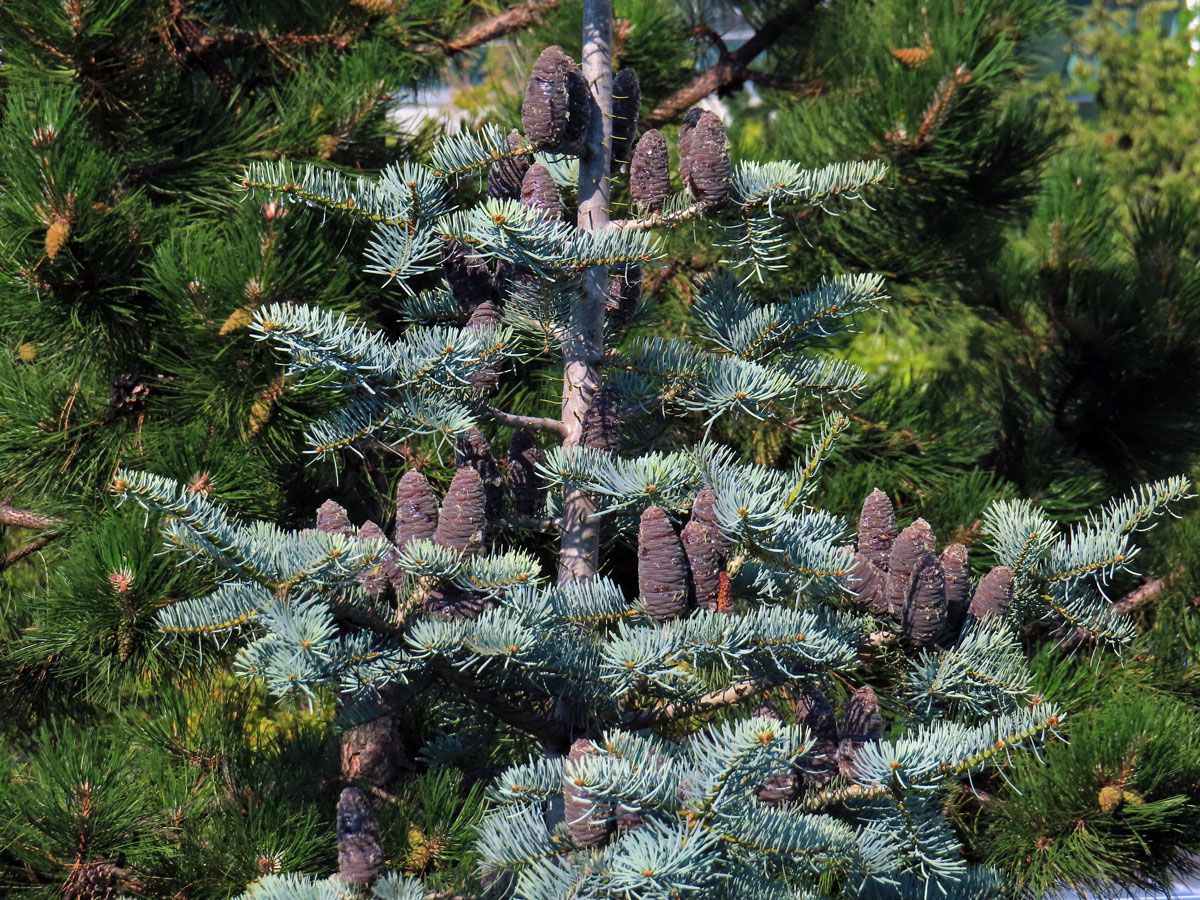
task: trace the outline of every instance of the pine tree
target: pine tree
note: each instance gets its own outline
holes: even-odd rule
[[[168,545],[197,559],[220,582],[212,593],[165,606],[158,620],[167,631],[240,642],[236,667],[278,696],[337,702],[348,728],[380,716],[411,720],[426,740],[418,764],[500,769],[475,846],[484,888],[513,896],[908,897],[937,890],[950,897],[1002,897],[1012,877],[988,867],[947,804],[959,791],[1049,742],[1069,714],[1036,692],[1022,640],[1047,621],[1113,647],[1129,641],[1129,624],[1112,614],[1101,592],[1135,557],[1134,534],[1190,491],[1184,477],[1148,484],[1064,529],[1032,501],[995,502],[983,515],[986,571],[976,580],[961,544],[944,545],[924,518],[900,528],[890,497],[870,493],[858,526],[858,550],[843,544],[844,521],[812,504],[821,470],[850,419],[830,408],[806,457],[788,472],[744,462],[712,436],[715,423],[734,417],[787,422],[811,396],[823,404],[859,389],[862,371],[811,351],[824,335],[884,300],[881,278],[846,275],[784,300],[761,303],[740,280],[772,262],[784,236],[783,210],[841,207],[884,178],[880,164],[734,163],[719,120],[703,113],[685,119],[684,190],[663,198],[663,135],[647,130],[632,151],[628,184],[611,177],[613,11],[609,0],[586,0],[581,66],[557,46],[542,52],[526,87],[521,135],[491,126],[436,141],[425,164],[406,159],[371,181],[273,163],[252,164],[242,182],[255,197],[372,222],[367,268],[395,285],[410,326],[393,339],[331,310],[275,303],[255,311],[250,329],[286,353],[290,377],[329,371],[342,403],[308,429],[314,452],[328,454],[372,434],[393,443],[418,434],[456,443],[457,471],[440,501],[425,477],[403,479],[391,539],[377,526],[354,528],[338,508],[323,507],[316,531],[243,520],[180,482],[125,468],[112,481],[115,497],[161,514]],[[664,259],[659,233],[699,220],[724,225],[729,272],[699,282],[689,329],[683,338],[621,336],[619,317],[606,322],[614,274],[628,286]],[[264,876],[246,895],[267,900],[371,889],[377,897],[424,897],[427,885],[385,864],[379,824],[363,793],[347,789],[338,805],[339,873],[326,881],[300,873]],[[506,376],[516,368],[528,378],[558,373],[560,414],[513,406]],[[501,478],[489,443],[512,431],[508,478]],[[548,174],[556,189],[516,190],[515,171],[528,163],[522,182]],[[612,219],[613,201],[628,189],[636,215]],[[479,175],[490,179],[485,198],[472,203]],[[507,482],[508,498],[489,499],[489,487]],[[359,771],[361,787],[388,792]]]

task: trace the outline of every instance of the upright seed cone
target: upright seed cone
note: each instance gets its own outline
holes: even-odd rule
[[[477,471],[483,484],[486,501],[486,515],[489,520],[501,514],[503,495],[503,483],[499,467],[492,453],[487,439],[479,429],[473,427],[456,438],[455,449],[455,467],[469,466]]]
[[[681,122],[678,139],[679,164],[678,169],[681,184],[687,189],[689,181],[689,174],[690,146],[694,129],[704,110],[694,106],[686,112]]]
[[[570,749],[564,784],[564,816],[568,831],[574,844],[583,849],[598,846],[606,842],[614,827],[612,806],[594,797],[583,787],[580,766],[587,757],[596,755],[600,752],[591,741],[584,739],[574,741]]]
[[[659,131],[652,129],[644,133],[636,144],[630,165],[629,179],[631,196],[642,207],[648,210],[661,210],[670,192],[669,156],[665,139]]]
[[[975,619],[980,620],[989,615],[1007,617],[1011,611],[1014,588],[1012,570],[1005,566],[996,566],[985,575],[976,588],[969,607],[969,612]]]
[[[366,888],[373,884],[382,872],[385,864],[385,856],[380,837],[379,824],[372,811],[366,795],[359,788],[349,787],[342,791],[337,807],[337,827],[339,874],[342,882],[360,888]]]
[[[472,467],[458,468],[443,501],[433,540],[440,545],[466,553],[477,553],[481,551],[486,520],[486,498],[483,484],[478,473]]]
[[[886,613],[886,603],[884,593],[888,574],[860,552],[856,552],[846,582],[847,588],[855,594],[859,604],[867,608],[877,615]]]
[[[754,793],[760,803],[770,806],[784,805],[798,797],[802,783],[798,777],[798,772],[793,764],[788,766],[768,776],[762,784],[755,788]],[[762,703],[752,712],[755,717],[767,718],[777,722],[782,727],[782,717],[777,709],[769,703]]]
[[[882,723],[877,696],[869,686],[865,686],[855,691],[849,700],[839,728],[840,741],[837,753],[839,770],[844,776],[853,774],[854,762],[859,752],[866,743],[880,741],[882,733]]]
[[[496,363],[489,360],[483,360],[471,376],[471,387],[481,396],[491,396],[499,389],[499,369]],[[497,303],[489,299],[480,303],[473,311],[466,324],[470,328],[486,328],[499,326],[502,318]]]
[[[564,135],[565,150],[578,151],[583,148],[585,138],[594,105],[589,88],[578,66],[572,58],[566,56],[566,81],[568,100],[568,115]]]
[[[544,480],[536,467],[545,460],[545,455],[531,430],[520,429],[514,432],[509,445],[507,479],[510,500],[514,510],[520,515],[536,516],[541,514],[545,504],[546,489]]]
[[[967,610],[970,593],[970,580],[969,557],[967,548],[961,544],[953,544],[944,549],[939,561],[944,575],[947,606],[947,618],[943,641],[952,642],[959,636]]]
[[[711,534],[711,539],[716,543],[721,560],[727,557],[734,544],[720,528],[718,523],[715,505],[717,498],[711,487],[706,486],[701,489],[693,503],[690,515],[690,520],[699,522],[707,527]]]
[[[531,164],[530,155],[523,155],[501,160],[492,164],[488,176],[487,193],[489,197],[500,199],[520,200],[522,181]],[[517,149],[521,143],[520,134],[514,129],[508,137],[508,145],[511,151]]]
[[[614,75],[612,85],[613,102],[612,145],[612,172],[618,172],[630,162],[637,128],[641,99],[640,84],[635,71],[629,67],[620,70]]]
[[[496,605],[481,593],[465,590],[449,582],[444,582],[430,590],[423,601],[423,607],[426,613],[446,620],[461,619],[475,619],[485,611]]]
[[[438,521],[438,502],[436,496],[424,475],[415,468],[405,473],[398,485],[396,497],[396,510],[395,543],[402,548],[409,540],[432,539],[436,532]]]
[[[694,605],[701,609],[716,611],[720,584],[720,548],[711,531],[706,525],[694,519],[686,524],[681,533],[681,543],[687,558],[690,577],[691,599]]]
[[[899,622],[906,602],[915,585],[915,576],[917,568],[926,555],[936,552],[936,540],[931,528],[924,519],[918,519],[900,533],[893,545],[888,561],[888,577],[884,592],[886,606],[885,615]]]
[[[882,490],[874,489],[864,502],[858,525],[858,552],[868,559],[876,566],[886,571],[888,566],[888,558],[898,533],[895,511],[890,498]]]
[[[917,649],[933,646],[945,631],[948,614],[944,575],[936,558],[931,554],[926,554],[919,565],[914,577],[914,585],[904,605],[901,626],[906,643]]]
[[[458,241],[449,240],[442,243],[441,254],[442,269],[451,294],[464,314],[468,315],[481,303],[494,299],[494,289],[490,272],[481,259],[470,252]]]
[[[681,544],[672,524],[663,510],[657,507],[650,507],[642,513],[640,521],[638,551],[638,578],[640,595],[650,615],[660,621],[680,616],[686,611],[688,590],[687,561]]]
[[[319,532],[329,534],[349,534],[353,530],[345,509],[330,498],[318,508],[316,519],[316,527]]]
[[[538,162],[529,167],[524,176],[520,188],[520,200],[523,205],[539,211],[545,216],[561,219],[565,216],[559,192],[549,171]]]
[[[570,101],[567,80],[570,62],[559,46],[551,46],[543,50],[535,63],[524,95],[522,107],[522,130],[534,146],[542,150],[559,150],[565,140]]]
[[[357,577],[358,582],[369,596],[376,598],[389,596],[392,586],[403,580],[403,574],[399,567],[395,549],[387,549],[379,561],[362,572]],[[379,540],[391,545],[383,531],[374,521],[368,521],[360,528],[359,537],[363,540]]]
[[[706,110],[700,116],[687,144],[687,164],[688,180],[686,185],[695,199],[702,203],[715,205],[726,201],[730,190],[732,170],[729,151],[729,142],[723,125],[715,113]]]
[[[586,447],[613,453],[619,448],[621,433],[620,404],[620,393],[614,384],[604,384],[595,394],[591,404],[585,412],[581,425],[581,443]]]

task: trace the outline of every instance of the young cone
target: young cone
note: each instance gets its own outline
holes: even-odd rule
[[[498,464],[493,455],[486,437],[479,429],[474,427],[457,437],[455,444],[455,465],[460,468],[466,466],[474,469],[479,475],[484,488],[486,503],[486,517],[491,519],[499,515],[502,509],[503,491],[503,482]]]
[[[519,197],[522,204],[542,212],[546,216],[560,219],[565,216],[559,192],[549,171],[542,164],[535,163],[526,171],[520,186]]]
[[[802,756],[799,763],[805,782],[820,789],[838,771],[837,750],[840,743],[835,709],[823,692],[813,684],[807,684],[793,706],[797,724],[804,726],[813,737],[814,742],[811,750]]]
[[[522,107],[522,127],[526,136],[538,149],[552,151],[560,149],[565,140],[570,101],[567,80],[570,62],[559,46],[549,46],[539,55],[527,84]]]
[[[670,192],[669,157],[665,139],[659,131],[652,129],[643,134],[636,144],[630,165],[629,179],[631,196],[645,210],[661,210]]]
[[[692,604],[698,608],[714,611],[718,608],[719,579],[721,560],[720,546],[709,528],[699,521],[693,519],[684,526],[681,535],[681,542],[688,562]]]
[[[637,310],[641,295],[642,279],[642,271],[640,265],[632,264],[621,271],[616,271],[611,274],[608,284],[608,292],[605,310],[606,320],[614,330],[620,331],[631,321]]]
[[[906,643],[917,649],[933,646],[945,631],[947,616],[947,604],[944,575],[936,558],[931,554],[926,554],[919,565],[914,578],[914,583],[904,605],[901,626]]]
[[[531,158],[527,154],[500,160],[492,164],[488,177],[487,193],[489,197],[500,199],[517,200],[521,199],[522,182],[531,165]],[[514,150],[521,145],[520,134],[514,129],[508,137],[509,150]]]
[[[952,641],[959,635],[967,611],[970,592],[970,580],[969,557],[967,548],[961,544],[953,544],[944,549],[939,561],[944,575],[947,610],[945,640]]]
[[[580,764],[586,757],[598,755],[599,751],[590,740],[580,739],[572,743],[568,756],[568,769],[564,783],[564,815],[568,831],[575,846],[586,849],[604,844],[614,829],[612,806],[597,799],[583,789],[577,773],[572,772],[573,764]]]
[[[1013,573],[1007,566],[997,566],[992,569],[982,578],[975,591],[970,604],[969,612],[978,621],[988,615],[1009,616],[1013,600]]]
[[[316,519],[316,527],[319,532],[330,534],[349,534],[353,530],[345,509],[330,498],[318,508]]]
[[[486,498],[484,486],[477,471],[469,467],[458,468],[443,501],[433,541],[443,546],[466,553],[478,553],[482,549],[483,535],[487,520],[486,513]]]
[[[696,124],[704,111],[696,106],[687,111],[681,121],[678,139],[678,146],[679,160],[678,171],[681,183],[686,191],[688,187],[690,172],[689,166],[691,141]]]
[[[424,475],[416,469],[410,469],[401,479],[397,487],[396,500],[396,521],[394,541],[398,547],[403,547],[409,540],[432,539],[436,532],[438,521],[438,502],[436,496]]]
[[[882,490],[874,489],[864,501],[858,527],[858,551],[875,565],[886,571],[888,564],[888,558],[898,533],[895,511],[891,500]]]
[[[859,751],[866,743],[880,741],[882,734],[882,721],[877,697],[873,689],[867,685],[856,690],[847,703],[839,729],[840,740],[837,752],[838,769],[844,775],[850,776],[853,772],[854,761]]]
[[[723,125],[715,113],[706,110],[699,117],[686,145],[686,168],[688,175],[686,185],[697,202],[714,205],[724,202],[729,196],[732,171],[729,152],[729,142]]]
[[[888,577],[884,592],[884,614],[898,622],[902,616],[904,607],[914,586],[917,568],[926,555],[935,552],[936,542],[932,531],[925,519],[918,519],[900,533],[893,545],[888,561]]]

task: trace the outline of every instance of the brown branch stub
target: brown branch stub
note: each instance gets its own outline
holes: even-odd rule
[[[560,436],[566,436],[566,426],[559,420],[551,418],[519,415],[503,411],[489,406],[485,412],[488,416],[499,424],[515,428],[526,428],[550,432]]]
[[[9,506],[7,502],[0,502],[0,525],[4,526],[31,529],[49,529],[63,524],[62,520],[31,511],[18,509]]]
[[[722,88],[745,81],[749,76],[749,63],[780,39],[789,28],[796,24],[816,7],[816,0],[795,0],[787,7],[762,25],[745,44],[725,56],[691,82],[662,101],[654,110],[642,117],[639,123],[643,129],[654,128],[673,120],[707,96]]]
[[[668,723],[689,716],[729,706],[772,687],[776,682],[770,678],[758,678],[739,682],[726,688],[709,693],[698,699],[690,702],[680,701],[659,705],[646,710],[632,712],[623,717],[620,722],[621,727],[639,729]]]
[[[0,558],[0,573],[22,559],[39,551],[60,535],[50,534],[35,539]]]
[[[543,23],[545,13],[558,6],[559,0],[528,0],[508,9],[498,15],[477,23],[455,38],[442,44],[419,44],[415,49],[425,52],[441,52],[449,57],[483,45],[513,32]]]

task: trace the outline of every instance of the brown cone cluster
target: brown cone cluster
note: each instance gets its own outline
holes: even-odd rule
[[[1013,586],[1011,571],[1002,566],[992,569],[980,582],[969,605],[970,575],[968,550],[963,544],[951,544],[937,556],[936,537],[925,519],[919,519],[898,532],[894,508],[888,496],[877,489],[866,498],[859,521],[858,546],[846,584],[871,613],[898,626],[906,645],[918,649],[953,643],[959,635],[968,611],[976,620],[990,614],[1007,616],[1012,606]]]
[[[537,470],[537,465],[545,461],[545,455],[532,432],[525,429],[514,431],[509,445],[508,458],[507,481],[510,501],[514,510],[520,515],[535,516],[540,514],[545,504],[546,489],[544,479]]]
[[[635,71],[629,68],[625,68],[618,71],[613,77],[612,86],[613,103],[612,110],[612,172],[621,171],[630,161],[636,133],[641,99],[640,84]]]
[[[364,792],[358,788],[350,787],[343,790],[338,801],[336,824],[338,844],[339,875],[342,882],[360,888],[367,888],[376,881],[384,868],[385,856],[380,837],[379,824],[371,809],[370,804]]]
[[[605,842],[614,829],[613,809],[611,804],[599,800],[587,792],[568,771],[564,783],[564,816],[568,831],[575,846],[584,849],[595,847]],[[587,757],[600,754],[598,749],[590,740],[578,739],[572,745],[568,754],[568,763],[577,763]]]
[[[651,129],[644,133],[636,144],[630,164],[629,180],[631,196],[642,207],[648,210],[661,210],[670,193],[669,155],[665,138],[657,129]]]
[[[523,154],[493,163],[489,171],[487,186],[487,196],[498,199],[519,200],[521,196],[522,181],[531,164],[530,155]],[[521,144],[520,134],[514,129],[508,137],[509,150],[516,150]]]

